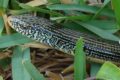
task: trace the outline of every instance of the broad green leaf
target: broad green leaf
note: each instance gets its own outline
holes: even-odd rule
[[[95,14],[100,8],[92,6],[83,5],[71,4],[58,4],[54,5],[51,5],[47,6],[48,9],[53,10],[64,10],[64,11],[69,10],[72,11],[70,10],[75,10],[84,12],[93,13]],[[103,11],[99,14],[102,15],[114,18],[114,14],[112,10],[108,9],[103,9],[105,10],[101,10]]]
[[[22,63],[24,60],[28,60],[30,63],[30,52],[29,48],[23,48],[19,46],[16,46],[14,49],[12,57],[12,74],[13,80],[31,80],[31,78],[26,70],[22,64]]]
[[[91,63],[90,66],[91,64],[90,69],[90,75],[91,77],[96,76],[96,75],[101,67],[101,64],[97,63]]]
[[[96,78],[104,80],[119,80],[120,78],[120,68],[119,68],[115,65],[110,62],[105,62],[102,66],[97,74]]]
[[[1,37],[4,26],[4,22],[2,17],[0,17],[0,35]]]
[[[112,5],[114,10],[117,21],[119,25],[119,30],[120,28],[120,0],[110,0],[112,1]]]
[[[31,42],[34,41],[26,37],[21,35],[22,34],[17,33],[16,34],[6,35],[0,37],[0,48],[4,48],[13,46],[22,44]]]
[[[33,80],[46,80],[42,74],[40,74],[40,73],[35,67],[32,63],[27,60],[25,60],[24,62],[23,60],[23,65],[24,67],[27,71]]]
[[[79,23],[78,24],[83,26],[85,28],[89,30],[95,34],[105,39],[116,41],[119,41],[120,39],[120,38],[119,38],[111,33],[96,27],[90,24],[84,23],[86,22],[81,22],[75,21],[75,23]]]
[[[77,41],[75,50],[74,63],[74,80],[84,80],[86,72],[86,59],[85,54],[83,50],[84,43],[82,38],[81,38]]]

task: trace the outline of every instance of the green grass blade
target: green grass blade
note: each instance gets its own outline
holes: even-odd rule
[[[114,10],[117,21],[119,25],[119,30],[120,28],[120,0],[111,0],[112,2],[112,3]]]
[[[9,0],[0,0],[0,12],[2,9],[3,12],[7,10],[5,9],[7,9]]]
[[[96,75],[101,67],[101,64],[97,63],[91,63],[90,66],[90,76],[96,76]]]
[[[88,15],[79,15],[77,16],[67,16],[55,17],[49,18],[52,20],[57,20],[62,19],[65,20],[63,19],[72,20],[76,20],[87,21],[92,17]]]
[[[82,38],[81,38],[77,41],[75,50],[74,63],[74,80],[84,80],[86,72],[86,61],[85,54],[83,50],[84,43]]]
[[[102,7],[96,12],[92,19],[93,20],[99,16],[99,15],[102,11],[108,4],[110,1],[111,0],[105,0]]]
[[[14,49],[12,57],[12,74],[13,80],[31,80],[31,78],[28,73],[25,69],[23,65],[22,64],[23,61],[26,60],[30,61],[30,52],[29,48],[27,48],[25,49],[19,46],[16,46]]]
[[[111,33],[96,27],[87,23],[82,22],[74,21],[76,23],[83,26],[85,28],[89,30],[95,34],[105,39],[116,41],[119,41],[120,39],[120,38],[116,36]]]
[[[24,9],[33,11],[37,11],[43,13],[47,13],[51,15],[61,16],[63,15],[57,12],[53,11],[52,11],[38,7],[32,7],[28,5],[21,3],[19,3],[19,6]]]
[[[18,4],[18,0],[11,0],[11,5],[12,9],[18,9],[16,10],[20,9],[19,5]]]
[[[27,60],[31,62],[30,57],[30,48],[22,48],[23,52],[22,50],[23,58],[23,60]]]
[[[19,10],[10,10],[10,12],[9,13],[13,15],[15,15],[18,14],[16,15],[21,14],[28,13],[32,11],[32,10],[21,9]]]
[[[94,20],[90,21],[87,21],[86,24],[89,24],[101,29],[107,31],[111,33],[114,33],[118,31],[119,30],[117,26],[118,25],[117,22],[113,21],[108,20],[110,21],[106,20]]]
[[[35,67],[32,63],[27,60],[26,59],[23,63],[23,65],[29,74],[32,78],[34,80],[46,80],[42,74],[40,74],[40,73]]]
[[[0,7],[7,8],[8,4],[8,1],[10,0],[0,0]]]
[[[54,10],[64,10],[64,11],[68,10],[72,11],[70,10],[75,10],[84,12],[93,13],[95,14],[100,8],[92,6],[83,5],[71,4],[68,5],[64,4],[58,4],[54,5],[50,5],[46,7],[49,9]],[[103,11],[99,14],[102,15],[114,18],[115,17],[113,11],[109,9],[106,9],[102,10]]]
[[[115,65],[110,62],[105,62],[102,66],[97,74],[96,78],[103,80],[119,80],[120,78],[120,68],[119,68]]]
[[[0,48],[10,47],[13,46],[22,44],[31,42],[34,41],[26,37],[21,35],[22,34],[17,33],[15,34],[2,36],[0,38]]]
[[[81,5],[84,5],[85,4],[85,0],[77,0],[75,1],[79,1],[80,6]]]
[[[83,5],[85,4],[85,1],[83,0],[73,0],[73,3]]]
[[[0,35],[1,37],[4,26],[4,21],[2,17],[0,17]]]
[[[62,24],[64,28],[66,28],[78,31],[82,32],[86,32],[86,33],[90,34],[91,32],[80,25],[73,22],[69,22]]]
[[[48,2],[49,3],[56,4],[60,3],[60,0],[47,0]]]

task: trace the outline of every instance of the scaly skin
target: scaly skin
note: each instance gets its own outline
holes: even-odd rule
[[[18,32],[25,36],[26,36],[32,39],[40,42],[41,43],[46,44],[56,49],[69,54],[74,55],[74,52],[76,41],[81,37],[85,38],[84,39],[85,44],[84,46],[84,50],[87,56],[87,60],[88,59],[95,62],[101,62],[99,63],[106,61],[111,61],[117,64],[119,64],[120,62],[120,46],[117,42],[111,41],[106,40],[98,37],[94,36],[79,32],[73,30],[67,29],[62,28],[61,26],[48,20],[44,18],[37,17],[28,15],[18,15],[16,16],[11,16],[8,18],[8,22],[10,26]]]

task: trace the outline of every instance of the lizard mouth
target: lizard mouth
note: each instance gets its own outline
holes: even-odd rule
[[[12,18],[10,15],[7,19],[7,22],[9,26],[13,28],[12,21],[13,23]]]
[[[22,22],[20,18],[19,20],[19,17],[14,16],[10,16],[7,18],[7,22],[10,27],[14,29],[20,28],[20,26],[23,26],[25,24],[23,20]]]

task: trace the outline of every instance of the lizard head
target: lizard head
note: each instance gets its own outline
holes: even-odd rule
[[[27,16],[23,15],[15,15],[13,16],[9,16],[8,19],[8,23],[10,26],[11,27],[18,32],[24,31],[28,31],[26,30],[30,29],[32,21],[31,23],[32,19],[33,21],[32,16],[25,15]],[[31,20],[31,21],[30,22],[30,20]]]
[[[48,28],[52,26],[53,24],[53,23],[44,18],[34,16],[27,14],[23,14],[25,15],[19,15],[9,16],[8,19],[8,24],[15,30],[20,33],[25,34],[27,33],[25,32],[29,32],[30,34],[31,31],[35,31],[37,28],[37,31],[43,29],[44,28]]]

